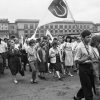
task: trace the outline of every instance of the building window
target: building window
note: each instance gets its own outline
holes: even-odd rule
[[[40,29],[44,29],[44,26],[41,26]]]
[[[24,29],[28,29],[28,25],[26,23],[24,26]]]
[[[48,29],[50,27],[47,25],[46,24],[45,29]]]
[[[23,31],[26,33],[28,33],[28,30]]]
[[[79,25],[77,23],[76,28],[77,29],[79,29]]]
[[[50,25],[50,29],[53,29],[53,25]]]
[[[73,25],[73,29],[75,29],[75,25]]]
[[[59,30],[60,33],[63,33],[63,30]]]
[[[33,29],[35,29],[35,24],[35,23],[31,25],[33,25]]]
[[[41,32],[41,36],[44,36],[43,32],[42,34]]]
[[[88,24],[87,27],[88,30],[90,28]]]
[[[58,29],[58,25],[55,25],[55,29]]]
[[[75,32],[75,30],[72,31]]]
[[[34,28],[33,25],[30,25],[30,29],[33,29]]]
[[[79,30],[76,31],[79,32]]]
[[[65,25],[64,28],[67,29],[67,25]]]
[[[55,34],[58,34],[58,30],[55,30]]]
[[[71,29],[71,25],[69,25],[69,29]]]
[[[84,29],[86,29],[86,25],[84,25]]]
[[[82,29],[82,25],[80,25],[80,29]]]
[[[67,33],[67,30],[65,30],[65,33]]]
[[[31,35],[33,32],[34,34],[34,30],[30,30]]]
[[[59,28],[62,29],[63,29],[63,25],[60,25]]]
[[[36,34],[37,39],[39,36],[39,34]]]
[[[71,30],[68,31],[71,32]]]
[[[44,33],[44,30],[41,30],[40,33]]]

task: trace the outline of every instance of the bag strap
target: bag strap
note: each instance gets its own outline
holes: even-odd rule
[[[88,54],[89,55],[90,55],[89,51],[87,47],[83,41],[82,41]]]
[[[96,58],[99,59],[99,57],[96,53],[94,49],[92,48],[93,53]]]

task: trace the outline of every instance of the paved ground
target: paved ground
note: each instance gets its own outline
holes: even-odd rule
[[[73,77],[66,76],[63,80],[64,81],[59,81],[55,78],[53,78],[51,74],[48,74],[47,77],[48,80],[44,81],[39,79],[38,78],[39,84],[30,84],[30,75],[31,73],[27,71],[25,74],[26,74],[25,77],[20,77],[22,76],[18,75],[18,79],[19,83],[17,85],[12,82],[12,80],[11,75],[9,70],[6,70],[5,73],[5,75],[0,77],[0,100],[73,100],[72,96],[76,93],[80,86],[79,81],[78,75],[74,74],[76,75]],[[100,100],[100,98],[98,99],[94,99],[96,100]]]

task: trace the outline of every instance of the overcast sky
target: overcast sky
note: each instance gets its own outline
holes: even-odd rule
[[[17,19],[40,19],[43,15],[45,11],[47,5],[50,0],[0,0],[0,18],[9,18],[7,19],[11,22],[13,22]],[[91,21],[95,23],[100,23],[100,0],[66,0],[73,15],[75,19],[75,20],[84,21]]]

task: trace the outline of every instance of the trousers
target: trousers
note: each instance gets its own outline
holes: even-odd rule
[[[78,92],[77,95],[77,97],[81,99],[84,98],[86,99],[84,100],[93,100],[93,94],[92,90],[93,88],[95,93],[95,91],[94,78],[92,66],[92,64],[79,64],[79,75],[81,86],[81,87]]]
[[[36,66],[36,65],[34,61],[33,61],[29,62],[29,63],[32,70],[32,78],[34,82],[36,78],[36,71],[37,73]]]

